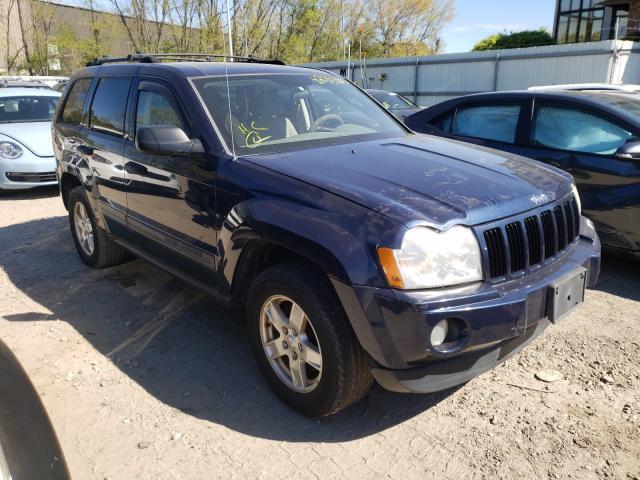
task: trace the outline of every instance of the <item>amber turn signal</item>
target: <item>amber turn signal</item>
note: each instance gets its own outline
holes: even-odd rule
[[[384,247],[379,247],[377,250],[378,258],[381,266],[384,272],[389,285],[393,288],[404,289],[404,284],[392,249]]]

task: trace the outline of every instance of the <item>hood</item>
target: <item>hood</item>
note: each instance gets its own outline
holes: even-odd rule
[[[0,134],[9,137],[28,149],[36,155],[42,157],[50,157],[54,155],[53,150],[51,131],[51,122],[41,122],[15,123],[4,123],[0,124]]]
[[[311,184],[362,205],[408,226],[419,223],[445,229],[454,224],[476,225],[524,212],[567,195],[571,187],[571,176],[557,169],[523,157],[483,147],[427,135],[413,134],[404,137],[301,150],[293,152],[243,157],[248,161]]]

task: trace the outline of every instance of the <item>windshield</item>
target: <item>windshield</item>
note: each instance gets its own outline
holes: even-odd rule
[[[390,92],[372,92],[371,95],[387,109],[390,110],[410,109],[414,109],[418,107],[414,103],[402,96],[396,93]]]
[[[228,77],[228,91],[226,77],[210,77],[194,79],[194,84],[228,146],[234,145],[237,153],[268,153],[368,139],[405,134],[404,130],[370,98],[341,77],[320,72],[303,74],[232,75]]]
[[[31,122],[50,121],[55,110],[58,97],[40,96],[21,96],[17,97],[8,97],[0,98],[0,123],[12,123]]]

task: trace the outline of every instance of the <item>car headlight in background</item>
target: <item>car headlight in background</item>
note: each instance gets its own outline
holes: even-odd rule
[[[0,158],[9,159],[16,159],[20,157],[23,153],[23,151],[21,147],[15,143],[7,141],[0,141]]]
[[[581,215],[582,210],[581,207],[581,201],[577,188],[575,184],[572,184],[571,186],[571,190],[575,198],[578,209],[579,214]]]
[[[461,226],[455,226],[444,232],[440,232],[424,227],[415,227],[406,232],[402,242],[401,248],[396,250],[384,247],[378,248],[378,256],[382,267],[389,283],[393,288],[406,289],[420,289],[450,286],[479,281],[483,279],[480,249],[474,234],[471,229]]]

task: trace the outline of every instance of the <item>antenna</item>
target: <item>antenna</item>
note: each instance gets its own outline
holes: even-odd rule
[[[228,63],[225,58],[224,62],[225,68],[225,75],[227,91],[227,99],[229,119],[229,127],[231,139],[231,147],[233,158],[237,158],[236,154],[234,134],[233,118],[231,106],[231,101],[229,80],[228,67]],[[227,15],[229,38],[229,42],[233,41],[232,40],[231,33],[231,28],[229,10],[229,0],[227,0]],[[226,41],[223,33],[223,45],[224,51],[226,51]],[[232,48],[231,44],[229,48]]]
[[[232,28],[231,22],[230,5],[230,1],[226,0],[227,16],[228,32],[229,52],[229,56],[233,58],[233,49]]]

